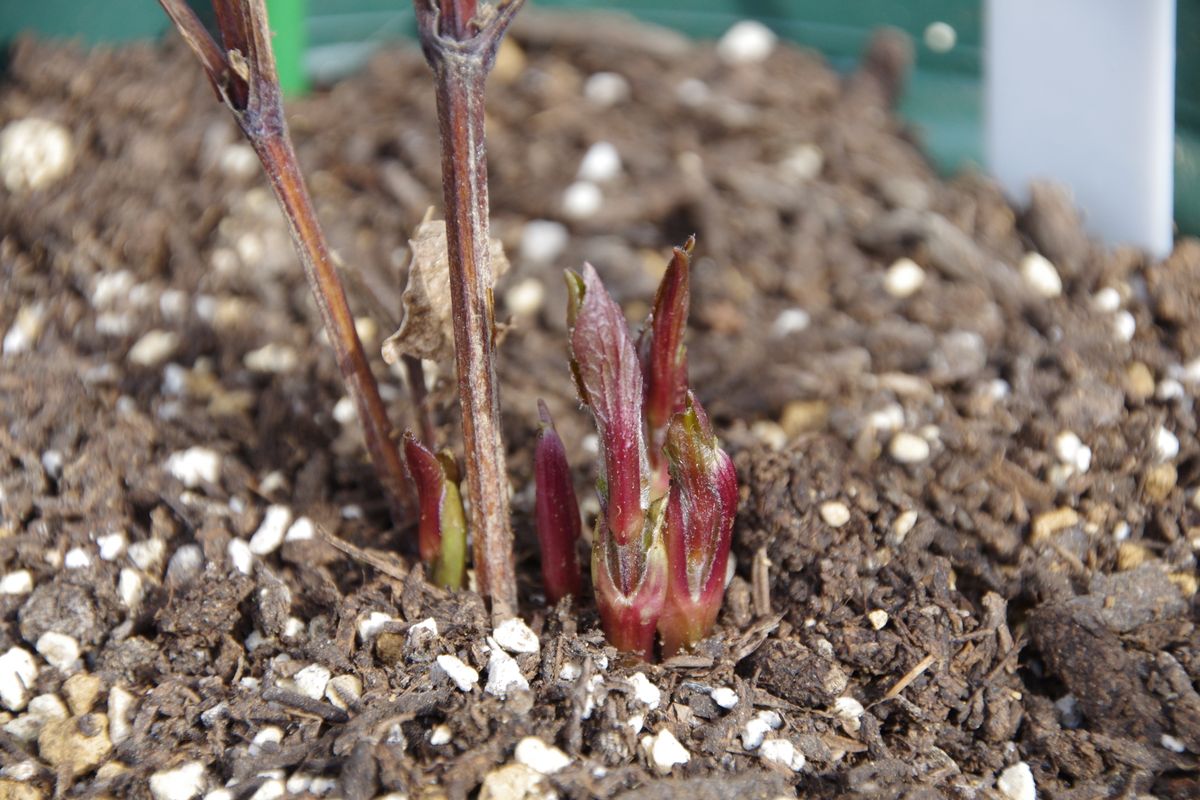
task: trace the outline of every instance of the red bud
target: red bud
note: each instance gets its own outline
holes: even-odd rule
[[[548,410],[543,402],[539,400],[539,412],[541,422],[535,454],[536,514],[537,533],[540,546],[544,588],[551,602],[556,603],[567,595],[579,596],[581,577],[576,545],[581,533],[580,512],[563,444],[555,429]]]

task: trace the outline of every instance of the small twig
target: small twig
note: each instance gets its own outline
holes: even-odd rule
[[[893,699],[897,697],[913,682],[919,677],[935,662],[936,658],[933,654],[928,654],[886,692],[881,701]]]
[[[442,168],[458,388],[462,413],[471,530],[474,538],[474,563],[481,592],[491,600],[493,617],[498,619],[515,614],[517,598],[513,560],[506,464],[500,429],[500,406],[494,365],[495,333],[492,274],[489,251],[489,226],[484,101],[485,80],[505,31],[523,0],[508,0],[482,14],[475,0],[413,0],[423,52],[434,73],[442,154]]]
[[[340,277],[301,174],[284,116],[264,0],[213,0],[224,49],[216,43],[184,0],[158,0],[200,61],[222,102],[228,107],[258,156],[283,211],[344,380],[364,428],[365,442],[397,525],[403,525],[416,514],[411,483],[392,436],[392,428],[375,379],[355,327]]]
[[[269,702],[275,702],[290,709],[333,723],[346,723],[350,718],[347,712],[329,703],[313,699],[299,693],[271,685],[262,691],[262,699]]]
[[[407,579],[407,571],[381,557],[347,542],[330,533],[318,524],[313,527],[321,540],[355,560],[362,562],[376,569],[385,575],[399,581]]]

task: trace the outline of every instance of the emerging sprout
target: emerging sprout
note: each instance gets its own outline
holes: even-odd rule
[[[563,444],[557,433],[545,403],[539,400],[539,413],[541,422],[535,454],[536,512],[537,533],[540,547],[544,588],[551,603],[556,603],[568,595],[579,596],[581,577],[576,545],[581,535],[580,513]]]
[[[465,570],[466,522],[458,482],[458,470],[453,456],[445,451],[436,455],[417,440],[410,432],[405,432],[403,439],[405,456],[416,483],[420,513],[418,533],[420,557],[430,571],[431,580],[437,585],[452,589],[462,588]]]

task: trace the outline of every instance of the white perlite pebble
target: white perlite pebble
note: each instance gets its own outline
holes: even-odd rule
[[[852,697],[843,696],[836,699],[833,706],[833,713],[841,722],[844,729],[849,733],[857,732],[861,727],[861,718],[866,711],[859,701]]]
[[[311,519],[305,516],[301,516],[295,520],[287,530],[284,539],[285,542],[291,542],[309,540],[315,538],[315,526]]]
[[[839,528],[847,523],[850,519],[850,510],[845,504],[839,501],[829,501],[822,504],[819,508],[819,513],[824,522],[834,528]]]
[[[292,616],[285,621],[284,628],[282,635],[283,639],[301,639],[307,632],[307,627],[303,621],[296,617]]]
[[[187,488],[194,489],[206,484],[216,484],[220,474],[220,455],[209,448],[196,446],[171,455],[166,462],[166,469]]]
[[[516,761],[544,775],[549,775],[560,771],[570,765],[572,759],[560,749],[552,745],[548,745],[538,737],[530,736],[522,739],[515,748],[514,755]]]
[[[507,290],[504,295],[505,306],[511,314],[520,317],[530,317],[538,313],[545,304],[545,289],[543,284],[539,279],[530,277],[522,280]]]
[[[20,647],[13,647],[0,657],[0,702],[11,711],[19,711],[25,708],[28,701],[28,690],[37,677],[38,667],[33,655]]]
[[[155,572],[161,568],[165,554],[166,546],[164,540],[153,538],[133,543],[128,549],[130,559],[136,567],[146,572]]]
[[[97,537],[96,541],[99,551],[100,558],[105,561],[113,561],[118,558],[125,550],[127,543],[126,537],[122,532],[118,532]]]
[[[562,202],[563,213],[571,219],[584,219],[592,217],[599,211],[603,204],[603,196],[601,190],[596,184],[586,181],[576,181],[564,191]]]
[[[792,148],[779,163],[778,167],[781,175],[785,180],[796,183],[804,183],[819,177],[824,164],[824,155],[820,148],[813,144],[805,143]]]
[[[1164,402],[1183,398],[1186,394],[1183,385],[1177,380],[1173,378],[1166,378],[1159,382],[1155,395],[1157,399]]]
[[[913,510],[907,510],[900,513],[893,522],[892,529],[898,541],[902,542],[909,532],[910,533],[915,526],[919,516],[917,511]]]
[[[1001,771],[997,781],[997,789],[1006,800],[1036,800],[1037,794],[1032,770],[1026,762],[1019,762]]]
[[[118,591],[126,607],[133,612],[138,608],[144,596],[144,586],[142,578],[137,571],[129,568],[123,568],[119,574],[118,585]]]
[[[661,690],[647,678],[644,673],[636,672],[629,679],[634,688],[634,698],[652,710],[658,708],[661,701]]]
[[[147,332],[133,345],[128,354],[128,360],[137,365],[147,367],[155,367],[162,364],[174,355],[180,343],[179,336],[174,332],[155,329]]]
[[[930,444],[923,438],[910,432],[900,431],[893,436],[889,444],[889,455],[895,461],[902,464],[913,464],[920,463],[928,459],[930,455]]]
[[[425,637],[437,638],[439,631],[435,618],[430,617],[414,624],[408,629],[407,635],[408,641],[417,641]]]
[[[688,763],[690,759],[690,753],[669,730],[664,729],[656,735],[643,737],[642,745],[648,752],[655,767],[662,772],[669,772],[674,766]]]
[[[527,222],[522,229],[518,252],[520,260],[540,264],[548,264],[554,262],[564,251],[569,241],[569,232],[563,224],[555,221],[538,219]]]
[[[744,20],[736,23],[725,33],[717,43],[716,50],[720,59],[730,65],[758,63],[763,61],[772,53],[778,38],[769,28],[756,20]]]
[[[27,570],[22,569],[5,574],[0,580],[0,594],[4,594],[17,595],[26,594],[32,591],[34,585],[31,573]]]
[[[452,655],[439,655],[436,660],[437,666],[453,681],[460,691],[469,692],[478,683],[479,677],[478,671],[464,663],[461,659]]]
[[[43,453],[41,457],[41,461],[44,471],[52,478],[56,480],[61,476],[64,458],[60,451],[51,449]]]
[[[1023,257],[1020,263],[1020,272],[1027,285],[1038,295],[1045,298],[1052,298],[1060,296],[1063,288],[1061,279],[1055,267],[1050,261],[1040,254],[1035,252],[1030,252]]]
[[[232,538],[227,545],[227,555],[232,566],[240,573],[244,575],[250,575],[253,568],[253,555],[248,545],[244,540],[237,538]]]
[[[505,698],[513,691],[529,690],[529,684],[521,672],[518,663],[492,640],[489,644],[493,644],[489,657],[488,670],[488,678],[484,691],[496,697]]]
[[[746,751],[757,749],[762,743],[767,732],[779,729],[782,725],[782,719],[776,710],[764,710],[745,724],[741,735],[743,747]]]
[[[82,548],[76,547],[67,551],[64,558],[64,567],[68,569],[85,569],[91,565],[91,558],[87,552]]]
[[[1179,739],[1172,735],[1163,733],[1160,738],[1161,745],[1166,749],[1172,752],[1181,754],[1187,750],[1186,745]]]
[[[109,691],[107,706],[107,714],[109,721],[109,733],[110,739],[114,744],[118,744],[128,738],[132,731],[132,711],[135,700],[134,694],[119,686],[113,686]]]
[[[344,396],[336,402],[332,411],[332,415],[335,421],[344,426],[349,426],[354,424],[357,420],[358,416],[354,401],[348,396]]]
[[[875,630],[880,630],[887,625],[889,618],[887,612],[881,609],[876,609],[867,613],[868,620]]]
[[[1124,342],[1128,342],[1132,340],[1136,331],[1136,320],[1132,313],[1127,310],[1121,310],[1113,317],[1113,326],[1114,334],[1119,341]]]
[[[346,710],[360,699],[362,694],[362,682],[356,675],[339,675],[331,678],[326,687],[325,696],[333,706]]]
[[[884,278],[884,287],[888,294],[899,299],[907,298],[918,292],[925,280],[925,271],[915,262],[908,258],[900,258],[889,267]]]
[[[1179,454],[1180,444],[1178,438],[1169,430],[1166,427],[1160,426],[1155,433],[1154,444],[1155,453],[1159,461],[1167,462],[1173,459]]]
[[[50,664],[61,671],[65,672],[77,667],[81,652],[78,641],[72,636],[52,631],[43,634],[37,641],[35,647],[38,653]]]
[[[618,73],[604,71],[591,74],[586,80],[583,86],[583,97],[591,103],[602,108],[608,108],[626,100],[631,96],[631,88],[628,80]]]
[[[1090,468],[1092,453],[1090,447],[1084,445],[1078,436],[1070,431],[1064,431],[1055,438],[1054,443],[1055,454],[1061,462],[1081,473],[1086,473]]]
[[[389,615],[382,612],[372,612],[358,622],[358,633],[360,641],[364,644],[368,642],[386,625],[394,621],[394,618]]]
[[[811,315],[806,311],[799,308],[789,308],[779,313],[772,325],[772,334],[777,338],[783,338],[793,333],[799,332],[808,328],[811,322]]]
[[[0,174],[7,189],[14,192],[46,187],[66,175],[74,164],[74,147],[70,131],[56,122],[36,117],[30,117],[10,122],[0,133]]]
[[[314,700],[318,700],[324,697],[328,685],[331,679],[331,671],[322,665],[312,664],[298,671],[293,677],[297,690],[302,694]]]
[[[763,741],[760,748],[760,755],[763,760],[775,763],[783,766],[794,772],[802,770],[806,763],[806,757],[796,749],[790,740],[772,738]]]
[[[188,544],[179,547],[169,560],[166,573],[167,579],[172,585],[182,585],[193,579],[203,570],[204,562],[203,552],[197,544]]]
[[[502,622],[494,629],[492,637],[499,646],[512,653],[522,654],[539,652],[540,643],[536,634],[519,618],[510,618]]]
[[[1082,724],[1082,714],[1078,706],[1077,700],[1072,694],[1067,694],[1055,701],[1054,705],[1059,714],[1060,722],[1062,726],[1068,729],[1076,729]]]
[[[452,739],[452,732],[449,726],[445,724],[438,724],[432,729],[429,739],[430,744],[434,746],[440,746],[449,743]]]
[[[280,374],[293,371],[299,363],[299,358],[295,349],[287,344],[269,343],[244,355],[243,362],[246,368],[255,372],[274,374]]]
[[[710,695],[716,705],[727,710],[734,708],[739,703],[739,698],[736,692],[732,689],[728,687],[720,687],[712,690]]]
[[[291,512],[288,507],[280,505],[272,505],[267,508],[262,521],[250,540],[249,549],[255,555],[263,556],[271,553],[281,545],[291,520]]]
[[[1093,309],[1099,312],[1106,313],[1111,313],[1116,311],[1120,308],[1121,302],[1121,296],[1117,289],[1110,287],[1105,287],[1096,292],[1091,299],[1091,304]]]
[[[201,762],[192,761],[170,770],[161,771],[151,775],[149,781],[150,791],[155,800],[191,800],[203,792],[206,784],[205,767]]]
[[[609,142],[601,141],[593,144],[588,150],[581,161],[577,175],[577,179],[599,183],[603,183],[614,179],[621,174],[622,164],[620,156],[616,148]]]

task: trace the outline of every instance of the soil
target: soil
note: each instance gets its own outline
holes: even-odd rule
[[[0,684],[13,685],[14,647],[32,654],[38,671],[0,726],[0,797],[1032,797],[1019,787],[1026,767],[1041,798],[1200,797],[1200,241],[1181,239],[1165,261],[1102,247],[1083,234],[1064,192],[1042,186],[1027,209],[1014,209],[985,176],[967,174],[942,182],[890,107],[905,49],[894,38],[880,38],[860,72],[838,76],[814,54],[781,45],[762,63],[726,66],[709,44],[601,20],[573,26],[529,17],[489,83],[489,153],[495,228],[514,268],[496,291],[511,319],[500,355],[523,612],[540,639],[538,651],[515,656],[529,690],[483,692],[496,647],[482,601],[472,593],[445,594],[409,568],[414,548],[410,531],[391,526],[285,228],[248,149],[180,42],[88,51],[21,42],[0,85],[0,123],[35,115],[65,125],[76,148],[71,173],[47,189],[0,193]],[[735,458],[743,493],[735,533],[736,573],[715,635],[692,653],[655,666],[627,661],[607,647],[587,606],[549,609],[539,591],[529,489],[538,396],[547,400],[571,453],[584,500],[594,515],[594,438],[576,404],[564,358],[563,268],[591,260],[635,322],[643,317],[670,245],[699,234],[690,335],[692,382]],[[290,104],[290,124],[323,221],[358,288],[352,298],[370,351],[396,324],[409,233],[441,193],[430,75],[415,49],[380,53],[363,73]],[[584,218],[564,214],[563,196],[589,146],[610,141],[624,168],[601,186],[600,208]],[[533,218],[564,222],[570,240],[560,254],[539,262],[521,232]],[[546,776],[521,766],[517,743],[536,735],[570,762]],[[403,380],[378,361],[378,377],[399,424],[414,424]],[[666,773],[642,737],[671,732],[690,755]],[[584,82],[598,70],[619,73],[628,96],[600,103]],[[453,386],[435,385],[440,435],[458,442]],[[1059,274],[1061,294],[1028,277],[1025,253],[1040,252]],[[454,654],[481,675],[465,693],[435,664]],[[905,287],[887,279],[896,259],[911,259],[924,283]],[[779,726],[757,747],[746,726],[775,712]],[[177,795],[162,788],[183,774],[196,779]],[[718,706],[711,691],[732,689],[738,702]]]

